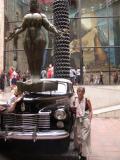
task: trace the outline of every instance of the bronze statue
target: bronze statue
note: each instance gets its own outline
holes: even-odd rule
[[[30,5],[30,13],[29,13],[24,16],[23,21],[20,27],[16,28],[8,37],[7,40],[11,40],[13,38],[17,35],[26,30],[26,33],[24,41],[24,49],[27,57],[29,69],[31,73],[33,79],[34,78],[40,78],[40,72],[42,64],[44,51],[46,43],[45,41],[45,37],[41,29],[42,26],[47,30],[54,33],[59,36],[63,35],[62,34],[62,32],[56,29],[56,27],[49,22],[45,14],[43,14],[38,11],[39,5],[37,1],[38,0],[31,0]]]

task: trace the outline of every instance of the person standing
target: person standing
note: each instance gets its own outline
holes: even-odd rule
[[[96,73],[94,80],[94,84],[97,85],[99,84],[99,78],[97,74]]]
[[[117,84],[118,82],[118,71],[114,71],[116,72],[113,74],[113,80],[114,84]]]
[[[90,74],[90,79],[89,84],[93,84],[94,80],[94,78],[93,74]]]
[[[5,75],[4,71],[1,71],[0,76],[0,91],[4,92],[5,86]]]
[[[87,160],[87,154],[89,153],[90,149],[90,137],[91,127],[92,111],[92,106],[90,100],[84,97],[85,92],[85,88],[83,87],[78,87],[77,89],[77,93],[72,100],[72,105],[71,107],[73,111],[74,114],[75,112],[75,116],[74,131],[74,143],[75,149],[77,149],[79,155],[79,159],[82,160]]]
[[[73,85],[75,85],[76,73],[76,72],[75,68],[71,67],[70,70],[70,79]]]
[[[54,76],[54,68],[51,63],[50,65],[49,63],[49,66],[47,72],[47,78],[53,78]]]
[[[105,84],[103,82],[103,72],[100,72],[99,79],[99,84],[103,84],[101,85]]]
[[[8,74],[9,82],[10,87],[11,85],[12,78],[13,76],[14,68],[11,66],[9,69]]]
[[[78,67],[76,71],[76,80],[77,84],[80,84],[80,68]]]
[[[43,68],[41,72],[41,78],[44,78],[42,79],[47,78],[47,72],[45,68]]]

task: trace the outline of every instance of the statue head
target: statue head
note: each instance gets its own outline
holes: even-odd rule
[[[35,13],[33,12],[38,12],[39,6],[38,1],[36,0],[31,0],[30,3],[30,12]]]

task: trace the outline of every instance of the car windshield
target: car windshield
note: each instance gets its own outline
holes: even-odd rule
[[[51,86],[50,90],[48,91],[49,90],[40,92],[38,93],[43,94],[58,95],[62,95],[67,93],[67,83],[63,82],[59,82],[58,81],[57,86],[56,83],[52,85]],[[54,86],[56,85],[56,87]]]

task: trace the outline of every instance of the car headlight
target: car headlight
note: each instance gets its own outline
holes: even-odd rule
[[[67,117],[66,113],[63,108],[59,108],[61,109],[57,109],[54,114],[54,117],[58,120],[62,120],[66,119],[66,115]]]

